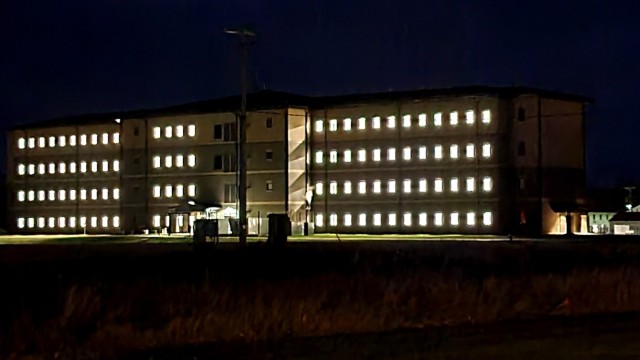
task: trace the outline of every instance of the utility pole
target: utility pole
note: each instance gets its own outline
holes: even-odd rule
[[[248,51],[251,39],[256,36],[253,31],[243,28],[224,28],[225,33],[239,37],[241,48],[241,106],[239,119],[237,157],[239,174],[238,179],[238,193],[239,207],[238,211],[239,223],[239,242],[241,246],[245,246],[247,242],[248,225],[247,216],[247,180],[246,157],[246,137],[247,77],[247,71]]]

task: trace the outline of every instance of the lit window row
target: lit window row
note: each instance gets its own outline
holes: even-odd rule
[[[17,218],[17,227],[21,229],[26,228],[41,228],[39,229],[48,228],[52,229],[55,228],[61,229],[68,228],[110,228],[120,228],[120,216],[111,216],[113,217],[103,216],[99,217],[95,216],[90,217],[82,216],[78,218],[74,217],[31,217],[27,218],[21,217]]]
[[[347,133],[353,129],[364,130],[369,126],[373,129],[380,129],[384,127],[391,129],[401,126],[404,128],[410,128],[413,126],[424,127],[428,126],[429,117],[426,113],[422,113],[415,116],[406,113],[398,120],[396,116],[392,115],[385,117],[375,116],[368,119],[365,117],[360,117],[356,119],[348,118],[338,119],[334,118],[327,121],[327,127],[330,132],[334,132],[341,129]],[[467,110],[463,112],[453,111],[446,114],[439,112],[432,114],[431,120],[431,124],[436,127],[441,127],[447,120],[449,125],[456,127],[462,123],[469,125],[473,125],[476,121],[476,112],[473,110]],[[491,111],[487,109],[481,112],[481,123],[488,124],[491,122]],[[317,119],[315,123],[315,132],[323,132],[325,129],[325,119]]]
[[[40,175],[49,174],[62,174],[69,173],[73,174],[77,172],[84,173],[90,172],[93,173],[101,172],[106,173],[111,171],[116,172],[120,172],[120,160],[114,160],[112,161],[106,160],[100,161],[82,161],[78,163],[74,162],[64,163],[66,162],[53,163],[43,164],[45,163],[33,164],[18,164],[17,169],[18,175],[35,175],[36,173]]]
[[[28,147],[29,149],[40,148],[45,148],[64,147],[68,146],[73,147],[78,145],[85,146],[89,144],[94,145],[120,144],[120,134],[116,132],[117,133],[105,133],[99,134],[95,133],[90,135],[84,134],[78,136],[74,135],[64,136],[66,135],[43,137],[18,138],[17,145],[19,149],[24,149]]]
[[[362,180],[354,184],[349,180],[342,182],[342,194],[351,194],[355,191],[359,194],[366,194],[368,190],[375,194],[379,194],[383,192],[383,186],[385,187],[384,192],[389,193],[396,193],[398,185],[396,179],[391,179],[384,182],[380,180],[373,180],[370,185],[370,189],[368,189],[368,185],[366,181]],[[453,193],[461,192],[463,187],[466,192],[475,192],[476,188],[476,179],[473,177],[460,178],[454,177],[449,180],[447,190]],[[404,179],[401,183],[403,193],[410,193],[414,191],[421,193],[428,193],[429,182],[425,177],[416,181],[409,179]],[[432,192],[441,193],[445,191],[445,180],[441,178],[434,178],[432,184],[433,188]],[[489,192],[493,190],[493,182],[492,178],[487,176],[482,178],[481,189],[485,192]],[[334,195],[339,193],[339,184],[335,181],[330,181],[328,193]],[[315,191],[316,195],[323,195],[325,191],[323,182],[317,182],[315,185]]]
[[[154,198],[162,198],[160,197],[170,198],[174,197],[181,198],[185,196],[185,186],[181,184],[174,185],[168,184],[163,187],[159,185],[154,185],[152,190]],[[188,197],[192,197],[196,196],[196,184],[191,184],[186,187],[186,193]]]
[[[369,161],[379,162],[383,160],[383,153],[385,161],[396,161],[400,155],[403,161],[409,161],[415,158],[419,160],[426,160],[428,151],[427,146],[421,146],[414,148],[408,146],[397,150],[394,146],[385,149],[377,148],[372,149],[368,158],[366,149],[353,150],[349,149],[344,150],[340,153],[336,150],[330,150],[328,153],[330,163],[338,163],[340,155],[343,163],[350,163],[354,161],[363,162]],[[453,144],[448,146],[447,152],[449,159],[458,159],[462,157],[469,159],[475,158],[476,154],[476,145],[472,143],[464,145]],[[445,155],[445,146],[441,145],[434,145],[431,156],[437,160],[443,159]],[[490,143],[483,143],[481,149],[481,156],[489,159],[492,155],[492,147]],[[323,163],[325,155],[323,151],[316,151],[315,156],[315,162],[319,164]]]
[[[170,168],[174,167],[181,168],[185,166],[185,156],[180,154],[174,156],[168,155],[163,157],[159,156],[154,156],[152,162],[153,168],[160,168],[164,166],[166,168]],[[196,155],[191,154],[186,157],[186,165],[189,167],[196,167]]]
[[[120,200],[120,188],[102,188],[100,189],[94,188],[92,189],[82,189],[78,190],[74,189],[67,190],[63,189],[55,190],[30,190],[26,191],[22,190],[18,190],[16,197],[18,202],[32,202],[37,201],[41,202],[46,201],[76,201],[77,199],[82,200],[107,200],[111,199],[116,200]]]
[[[348,213],[342,214],[342,222],[339,224],[339,216],[335,213],[331,213],[328,218],[328,226],[343,226],[348,227],[356,225],[362,227],[370,225],[377,226],[382,226],[383,224],[387,226],[398,226],[401,220],[402,226],[415,226],[415,224],[422,226],[426,226],[430,224],[429,219],[429,214],[425,212],[414,214],[409,212],[405,212],[400,215],[393,212],[385,214],[379,213],[368,214],[364,213],[354,214]],[[461,212],[452,212],[448,214],[441,212],[436,212],[432,214],[432,220],[433,225],[438,227],[447,225],[454,226],[464,225],[469,226],[476,226],[478,220],[475,212],[459,213]],[[481,223],[485,226],[490,226],[493,222],[493,217],[491,212],[485,212],[481,214]],[[315,221],[315,226],[320,227],[325,227],[325,220],[323,214],[316,214]]]
[[[185,126],[181,125],[176,126],[156,127],[153,128],[153,139],[159,139],[163,137],[169,139],[174,137],[177,138],[183,138],[185,135]],[[196,129],[195,125],[187,125],[186,128],[186,136],[191,137],[195,137],[196,133]]]

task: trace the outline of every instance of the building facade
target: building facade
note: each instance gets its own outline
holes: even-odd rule
[[[586,98],[536,89],[519,88],[473,87],[313,98],[269,91],[249,95],[247,126],[248,213],[250,234],[265,234],[268,213],[289,213],[294,232],[381,233],[558,233],[580,230],[582,217],[575,210],[584,197],[585,177],[584,154],[584,127]],[[66,118],[13,129],[8,135],[9,230],[18,233],[127,233],[147,231],[188,233],[195,218],[205,217],[231,220],[220,222],[222,234],[232,230],[237,208],[237,162],[236,153],[238,96],[159,109]]]

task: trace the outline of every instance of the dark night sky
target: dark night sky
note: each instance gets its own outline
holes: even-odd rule
[[[0,3],[0,119],[3,127],[61,116],[167,105],[238,93],[238,53],[233,41],[221,32],[225,26],[248,25],[260,34],[259,42],[252,48],[252,68],[257,86],[312,95],[481,84],[494,85],[528,85],[572,92],[594,97],[598,102],[591,106],[588,123],[588,173],[592,186],[640,181],[640,161],[630,161],[636,154],[635,142],[640,126],[636,121],[636,97],[640,90],[640,63],[636,57],[640,34],[634,1],[476,0],[399,1],[395,0],[281,0],[277,1],[163,0],[5,0]]]

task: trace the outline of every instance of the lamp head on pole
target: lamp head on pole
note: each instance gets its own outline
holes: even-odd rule
[[[227,34],[235,35],[239,35],[243,37],[254,37],[256,36],[255,32],[245,28],[224,28],[224,32]]]

